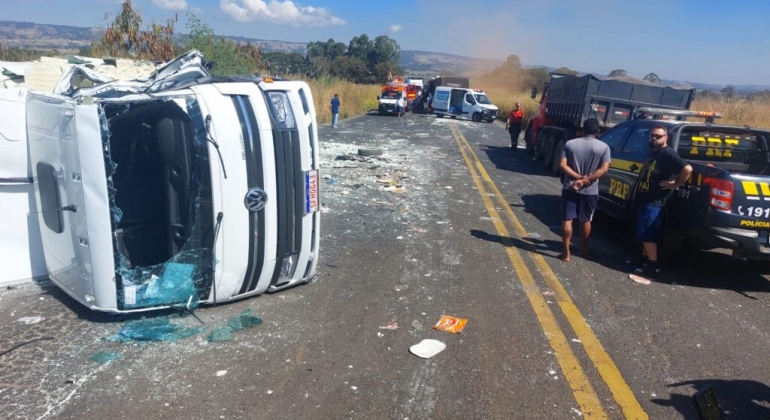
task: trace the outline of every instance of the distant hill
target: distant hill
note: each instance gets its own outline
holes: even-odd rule
[[[49,24],[0,20],[0,46],[5,47],[16,47],[57,50],[64,54],[76,53],[80,49],[88,46],[104,32],[104,28],[96,27],[91,28]],[[503,60],[470,57],[450,54],[413,50],[402,50],[400,64],[407,74],[415,76],[455,75],[462,76],[471,76],[488,71],[502,64]],[[244,43],[260,44],[265,52],[280,51],[305,54],[307,43],[272,40],[266,40],[244,37],[225,36],[225,38]],[[686,83],[700,90],[719,91],[727,86],[672,80],[662,80],[664,84],[676,85]],[[754,85],[733,85],[737,94],[742,94],[769,89],[770,86]],[[550,72],[555,68],[546,66],[526,65],[525,68],[546,67]],[[181,40],[182,35],[178,35],[176,39]]]

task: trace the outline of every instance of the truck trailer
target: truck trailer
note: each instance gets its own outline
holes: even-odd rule
[[[566,141],[577,136],[582,123],[589,118],[595,118],[599,121],[602,132],[622,122],[630,120],[641,107],[650,107],[675,110],[688,110],[694,98],[694,89],[690,87],[666,86],[628,77],[603,77],[591,74],[581,76],[552,73],[550,80],[543,89],[537,115],[530,119],[525,130],[524,139],[526,150],[534,154],[536,158],[543,159],[544,165],[555,173],[559,171],[559,152]],[[533,88],[532,95],[533,100],[537,95],[537,88]]]

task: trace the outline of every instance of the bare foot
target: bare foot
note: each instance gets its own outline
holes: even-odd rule
[[[568,254],[562,254],[564,253],[560,254],[559,253],[558,258],[563,262],[570,262],[570,255]]]

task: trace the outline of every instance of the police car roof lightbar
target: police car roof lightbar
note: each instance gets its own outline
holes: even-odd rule
[[[675,116],[688,117],[700,117],[708,119],[706,120],[711,120],[722,117],[721,113],[712,111],[701,111],[679,110],[666,109],[662,108],[645,107],[641,107],[636,111],[641,114],[654,114]]]

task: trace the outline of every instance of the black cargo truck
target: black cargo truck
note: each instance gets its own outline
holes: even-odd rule
[[[603,77],[591,74],[580,76],[553,73],[543,91],[537,115],[529,120],[524,137],[527,150],[534,154],[536,158],[543,159],[544,165],[555,173],[558,172],[560,150],[566,141],[577,136],[583,121],[589,118],[598,118],[603,132],[621,122],[629,121],[641,106],[675,110],[688,110],[694,97],[694,89],[689,87],[676,87],[654,84],[643,80],[626,77]],[[537,89],[533,87],[532,98],[536,97]]]

